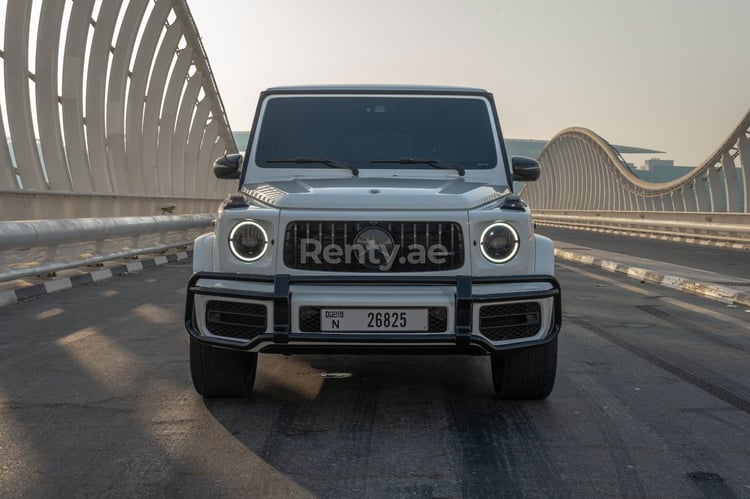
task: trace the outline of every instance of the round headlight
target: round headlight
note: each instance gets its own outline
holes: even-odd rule
[[[482,234],[480,244],[481,252],[490,262],[498,264],[505,263],[512,259],[516,254],[519,248],[519,237],[517,232],[510,224],[502,222],[498,222],[487,227]]]
[[[229,236],[229,246],[233,255],[244,262],[253,262],[262,257],[266,250],[268,245],[268,238],[264,229],[257,223],[250,221],[242,221],[235,225],[232,229]]]

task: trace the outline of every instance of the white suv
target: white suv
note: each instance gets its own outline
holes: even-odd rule
[[[219,178],[239,178],[240,189],[221,205],[213,232],[197,238],[194,249],[194,274],[187,289],[186,326],[190,334],[190,366],[195,389],[206,397],[249,395],[254,383],[258,353],[454,353],[490,355],[496,395],[509,399],[541,399],[549,395],[554,384],[561,317],[561,290],[554,276],[553,242],[534,233],[529,208],[513,192],[513,181],[536,181],[541,169],[535,160],[516,157],[508,160],[492,95],[481,89],[434,87],[276,87],[261,94],[246,154],[218,158],[213,168]]]

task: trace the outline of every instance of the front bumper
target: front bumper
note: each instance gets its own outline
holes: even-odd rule
[[[185,314],[186,327],[191,336],[199,341],[237,350],[274,353],[304,353],[327,352],[352,353],[420,353],[427,352],[460,353],[495,353],[511,349],[544,344],[558,336],[561,325],[561,291],[558,281],[552,276],[477,277],[464,276],[448,277],[374,276],[262,276],[200,272],[193,275],[188,286]],[[444,310],[444,330],[439,332],[304,332],[300,310],[310,306],[327,307],[431,307]],[[254,332],[246,337],[239,337],[233,333],[216,333],[207,324],[217,303],[231,307],[249,307],[264,314],[265,322],[255,326]],[[500,338],[487,332],[494,330],[481,325],[488,321],[485,305],[492,307],[525,307],[536,312],[526,314],[539,320],[518,337]]]

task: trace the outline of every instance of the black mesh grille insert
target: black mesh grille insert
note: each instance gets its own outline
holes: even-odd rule
[[[225,301],[209,301],[206,305],[206,327],[212,335],[241,339],[251,339],[267,330],[267,307],[259,304]]]
[[[320,320],[322,307],[315,307],[308,306],[300,308],[299,325],[300,332],[321,332],[321,324]],[[428,333],[440,333],[447,331],[447,309],[444,307],[432,307],[428,309]]]
[[[385,221],[381,222],[347,221],[296,221],[287,224],[284,240],[284,262],[287,267],[302,270],[340,272],[429,272],[454,270],[464,266],[464,241],[461,226],[453,222],[418,222]],[[383,253],[376,246],[374,253],[362,252],[356,238],[369,228],[378,229],[379,234],[387,240],[389,235],[393,245],[389,252],[397,251],[388,264]],[[382,237],[377,244],[382,244]]]
[[[479,325],[480,333],[492,341],[512,340],[531,337],[537,334],[541,326],[541,306],[535,302],[521,302],[523,303],[499,304],[481,306],[479,313]]]

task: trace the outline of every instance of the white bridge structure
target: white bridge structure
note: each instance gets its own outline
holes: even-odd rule
[[[571,128],[561,131],[544,147],[539,158],[543,172],[539,181],[525,185],[520,195],[529,202],[538,223],[570,227],[618,231],[643,235],[701,241],[710,240],[731,245],[750,245],[750,174],[750,111],[727,138],[704,162],[682,177],[670,182],[652,183],[641,179],[633,173],[618,151],[599,135],[585,128]]]
[[[190,243],[193,237],[210,226],[211,216],[226,193],[236,188],[235,182],[217,181],[210,168],[213,158],[238,151],[199,34],[185,0],[8,0],[0,3],[0,63],[2,67],[0,112],[0,281],[104,259]]]

